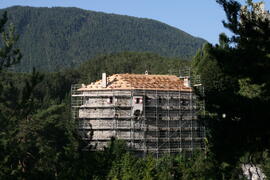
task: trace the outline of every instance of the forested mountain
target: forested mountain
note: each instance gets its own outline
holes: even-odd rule
[[[20,71],[31,71],[32,67],[36,67],[38,70],[53,71],[78,65],[82,62],[99,55],[125,51],[148,52],[153,52],[162,56],[173,57],[180,57],[188,60],[206,41],[202,39],[194,37],[180,30],[160,22],[153,20],[113,14],[108,14],[100,12],[88,11],[76,8],[64,8],[60,7],[50,8],[40,8],[16,6],[0,10],[0,14],[7,10],[9,22],[14,24],[16,32],[20,37],[17,44],[23,55],[21,63],[15,68]]]

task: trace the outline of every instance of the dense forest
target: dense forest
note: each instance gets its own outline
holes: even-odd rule
[[[264,14],[258,13],[258,6],[249,0],[244,8],[234,0],[217,0],[226,13],[227,20],[222,23],[234,34],[230,37],[221,33],[219,44],[215,45],[207,44],[198,51],[191,62],[177,58],[170,58],[147,52],[121,52],[96,56],[76,67],[66,69],[56,72],[39,72],[33,68],[31,73],[9,71],[13,66],[22,63],[22,53],[14,27],[7,23],[8,16],[4,12],[0,19],[1,44],[0,51],[0,179],[144,179],[220,180],[249,179],[243,175],[242,166],[248,164],[261,169],[268,180],[270,176],[270,131],[268,127],[270,100],[270,22]],[[187,156],[183,153],[175,156],[167,156],[157,159],[150,154],[144,158],[135,156],[132,152],[128,151],[125,142],[112,138],[110,146],[101,151],[81,151],[85,144],[76,133],[76,124],[70,117],[70,85],[74,83],[86,83],[94,81],[100,78],[102,72],[112,73],[142,73],[146,70],[154,74],[179,74],[179,70],[187,68],[191,66],[192,74],[200,76],[205,89],[204,93],[196,92],[200,100],[206,101],[206,116],[203,120],[207,128],[206,147],[204,151],[193,152],[192,156]]]
[[[190,59],[196,52],[206,41],[200,38],[196,38],[180,30],[160,22],[154,20],[113,14],[108,14],[100,12],[89,11],[76,8],[65,8],[61,7],[49,8],[20,7],[18,6],[0,10],[0,12],[8,11],[8,21],[12,23],[15,27],[16,32],[20,37],[17,43],[23,55],[22,62],[14,67],[17,71],[30,72],[33,66],[38,70],[49,71],[55,71],[69,67],[73,67],[78,65],[87,60],[99,55],[114,53],[125,51],[142,52],[151,52],[168,57],[177,57]]]

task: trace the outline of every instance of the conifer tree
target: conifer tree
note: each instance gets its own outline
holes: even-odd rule
[[[195,72],[201,75],[205,88],[206,107],[209,113],[209,123],[213,145],[212,149],[221,161],[237,161],[239,157],[247,151],[253,152],[262,151],[270,146],[270,132],[267,125],[270,117],[270,113],[268,109],[270,105],[270,24],[269,13],[261,10],[260,5],[248,0],[246,6],[241,6],[237,1],[231,0],[216,0],[223,8],[227,17],[227,21],[223,21],[224,26],[234,34],[231,37],[221,34],[219,44],[215,45],[208,44],[197,55],[194,59],[193,64],[195,68]]]

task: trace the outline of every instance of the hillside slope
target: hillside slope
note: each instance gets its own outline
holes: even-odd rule
[[[78,65],[82,62],[101,54],[115,53],[125,51],[150,52],[156,53],[162,56],[173,57],[190,58],[206,41],[202,39],[194,37],[180,30],[160,22],[153,20],[98,12],[88,11],[76,8],[64,8],[60,7],[50,8],[39,8],[15,6],[9,8],[0,10],[1,15],[4,10],[7,10],[10,22],[14,24],[17,32],[20,36],[18,45],[23,54],[23,58],[20,64],[16,68],[20,71],[29,71],[34,67],[40,70],[50,71],[54,71],[68,67],[73,67]]]

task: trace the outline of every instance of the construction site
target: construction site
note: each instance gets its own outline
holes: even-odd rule
[[[204,108],[204,104],[196,99],[193,88],[190,83],[189,77],[179,77],[172,75],[149,75],[148,73],[142,74],[116,74],[108,76],[103,72],[101,80],[92,83],[88,85],[81,84],[72,86],[71,98],[72,110],[72,115],[74,119],[78,124],[78,131],[82,138],[95,150],[100,150],[107,146],[113,136],[114,138],[124,140],[130,150],[143,155],[150,153],[158,157],[164,154],[174,154],[182,152],[193,152],[197,149],[204,149],[205,128],[202,121],[198,117],[203,115]]]

